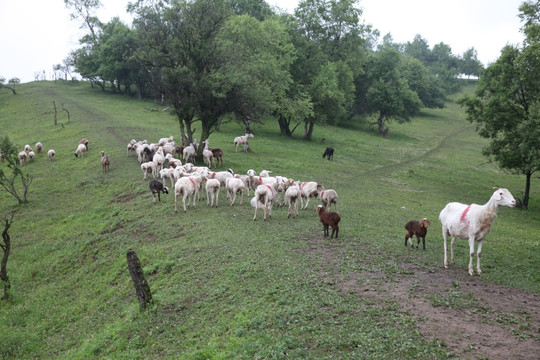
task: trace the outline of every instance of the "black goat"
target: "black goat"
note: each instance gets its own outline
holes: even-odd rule
[[[160,181],[156,180],[151,180],[149,184],[149,187],[152,193],[154,199],[154,203],[156,203],[155,193],[156,194],[157,192],[159,202],[160,200],[160,192],[163,192],[164,194],[168,194],[168,187],[164,186]]]
[[[327,147],[325,151],[322,156],[323,158],[327,157],[329,161],[330,160],[334,158],[333,157],[334,149],[330,147]]]

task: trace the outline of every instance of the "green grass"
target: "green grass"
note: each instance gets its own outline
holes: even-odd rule
[[[383,302],[343,292],[331,278],[345,278],[355,273],[380,273],[389,281],[400,274],[399,262],[412,262],[429,272],[441,268],[443,255],[438,214],[448,201],[485,204],[495,186],[506,187],[517,196],[524,187],[525,177],[507,174],[480,156],[486,142],[477,135],[460,107],[450,101],[443,110],[426,110],[409,124],[391,124],[388,139],[366,131],[368,123],[355,125],[355,129],[316,127],[313,142],[302,141],[300,132],[291,138],[280,137],[277,123],[267,119],[265,126],[256,127],[250,153],[233,153],[232,139],[244,131],[237,123],[226,123],[210,139],[210,146],[223,148],[225,166],[243,174],[250,168],[305,181],[317,181],[340,193],[339,212],[342,217],[339,240],[322,240],[322,228],[313,209],[302,211],[298,220],[287,219],[285,209],[275,209],[271,220],[252,222],[253,210],[249,205],[227,207],[222,191],[219,209],[207,209],[205,201],[184,213],[174,214],[174,195],[163,195],[161,203],[154,204],[135,157],[126,157],[126,145],[132,138],[154,140],[179,133],[178,123],[166,112],[149,111],[153,103],[103,93],[85,83],[77,84],[40,82],[21,85],[15,97],[9,92],[0,93],[0,135],[7,134],[19,147],[41,141],[46,151],[54,147],[58,159],[50,163],[43,154],[24,169],[34,175],[27,204],[21,207],[6,192],[0,192],[0,215],[17,210],[11,232],[13,246],[8,265],[12,286],[12,300],[0,303],[0,358],[12,359],[70,359],[93,358],[136,359],[174,358],[195,359],[367,358],[445,359],[453,356],[441,342],[422,340],[415,319],[391,300]],[[502,208],[483,249],[481,280],[540,293],[540,209],[538,179],[533,180],[529,211]],[[140,314],[126,263],[126,252],[131,248],[137,251],[154,297],[154,306]],[[432,224],[427,236],[427,252],[404,251],[405,222],[427,216]],[[450,291],[432,300],[458,307],[471,305],[467,295]],[[468,247],[465,241],[456,241],[456,268],[467,271]],[[82,160],[73,156],[79,138],[88,137],[90,149]],[[99,150],[105,150],[112,158],[110,174],[101,173]],[[321,138],[336,149],[334,161],[323,160]],[[55,127],[52,100],[72,112],[68,123],[65,112],[58,112],[59,124]],[[325,257],[324,249],[335,249],[340,259]]]

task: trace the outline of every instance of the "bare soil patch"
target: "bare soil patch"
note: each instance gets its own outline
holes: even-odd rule
[[[326,268],[321,270],[319,274],[326,281],[336,284],[337,288],[345,294],[372,298],[379,301],[393,301],[398,304],[399,310],[418,319],[418,326],[427,341],[439,339],[447,345],[448,349],[460,358],[473,359],[540,359],[540,296],[522,290],[486,282],[479,276],[469,276],[466,269],[453,268],[432,270],[428,271],[415,264],[404,262],[399,265],[401,271],[389,278],[383,273],[366,271],[342,274],[336,268],[344,249],[338,243],[330,244],[319,237],[311,238],[308,256],[322,258]]]

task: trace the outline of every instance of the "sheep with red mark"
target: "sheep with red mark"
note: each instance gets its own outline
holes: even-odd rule
[[[299,183],[297,182],[290,186],[286,189],[284,197],[284,201],[288,206],[288,218],[290,217],[292,212],[293,220],[298,214],[298,204],[301,194]]]
[[[257,211],[260,208],[264,210],[264,221],[266,221],[267,215],[267,211],[269,212],[269,216],[272,217],[272,205],[277,193],[273,187],[269,185],[259,185],[255,191],[255,196],[252,198],[251,203],[252,206],[255,207],[255,212],[253,220],[256,221]]]
[[[210,179],[206,181],[206,184],[207,206],[213,207],[214,205],[214,198],[215,200],[215,206],[218,207],[218,202],[220,187],[221,186],[219,180],[215,179]],[[210,202],[210,196],[211,198],[211,205]]]
[[[415,220],[411,220],[405,224],[405,229],[409,232],[405,236],[405,246],[407,247],[408,241],[413,249],[414,245],[412,240],[412,236],[415,235],[417,239],[417,244],[416,248],[418,248],[420,243],[420,239],[422,239],[423,246],[423,250],[426,250],[425,241],[425,237],[427,233],[427,230],[430,224],[430,222],[427,218],[423,218],[423,219],[419,221]]]
[[[448,203],[440,213],[439,218],[442,224],[442,231],[444,242],[444,267],[448,268],[447,251],[447,237],[451,236],[451,257],[450,264],[454,263],[454,254],[453,250],[455,238],[468,239],[470,252],[470,257],[468,273],[473,276],[473,259],[475,252],[475,242],[477,242],[477,273],[481,276],[480,260],[483,241],[485,237],[490,231],[492,225],[500,206],[505,206],[512,207],[516,206],[516,202],[513,196],[507,189],[494,187],[495,190],[487,203],[483,205],[474,204],[468,205],[456,202]]]
[[[341,218],[336,212],[332,212],[326,211],[325,207],[319,204],[316,209],[319,216],[320,221],[323,225],[324,237],[328,237],[329,233],[329,227],[332,227],[332,233],[330,238],[333,238],[335,232],[337,240],[339,231],[339,223]]]
[[[180,196],[184,197],[182,199],[184,212],[187,212],[186,205],[186,200],[189,207],[190,199],[193,199],[193,207],[196,207],[195,201],[199,186],[192,177],[182,177],[178,179],[175,185],[175,203],[174,212],[176,213],[178,212],[177,207],[177,198]]]
[[[238,146],[240,145],[244,146],[243,145],[248,143],[249,138],[253,138],[254,136],[253,134],[249,133],[245,133],[245,135],[243,136],[236,137],[234,140],[234,152],[237,152]]]
[[[336,191],[333,189],[322,189],[319,193],[320,199],[322,203],[323,206],[329,210],[331,210],[331,206],[333,203],[334,207],[334,211],[338,212],[337,207],[338,195]]]
[[[300,184],[301,194],[301,205],[302,209],[306,209],[308,206],[309,202],[312,197],[317,198],[319,194],[324,188],[324,187],[316,182],[303,182]],[[303,200],[304,199],[308,199],[304,207]]]

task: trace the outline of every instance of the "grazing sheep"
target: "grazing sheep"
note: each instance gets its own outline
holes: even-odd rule
[[[145,181],[147,173],[151,173],[154,179],[156,178],[156,166],[154,162],[151,161],[141,164],[141,170],[142,170],[144,175],[143,178]]]
[[[334,207],[334,211],[338,212],[337,207],[338,195],[336,191],[333,189],[325,189],[321,191],[320,191],[319,195],[323,206],[331,210],[331,206],[333,203]]]
[[[49,149],[47,155],[48,153],[48,158],[51,162],[55,156],[56,152],[55,154],[55,150],[51,149]]]
[[[149,187],[151,191],[153,198],[154,205],[156,202],[156,198],[155,194],[157,193],[158,199],[160,202],[160,192],[165,193],[163,194],[168,194],[169,189],[164,184],[157,180],[151,180],[149,184]]]
[[[430,222],[427,218],[423,218],[423,219],[419,221],[413,220],[410,221],[405,224],[405,229],[409,232],[405,236],[405,246],[407,247],[408,241],[411,245],[411,249],[414,245],[412,240],[412,236],[415,235],[417,239],[417,244],[416,248],[419,248],[420,239],[422,239],[423,245],[423,250],[426,250],[425,243],[425,237],[427,233],[427,229],[430,224]]]
[[[74,154],[75,154],[76,158],[77,157],[80,155],[82,159],[84,156],[84,154],[87,148],[86,147],[84,144],[79,144]]]
[[[319,215],[319,218],[323,226],[324,237],[327,237],[329,234],[329,226],[332,227],[332,233],[330,238],[334,237],[334,232],[337,240],[339,231],[339,224],[341,217],[335,212],[330,212],[326,211],[325,207],[319,204],[316,209]]]
[[[327,157],[328,160],[333,160],[334,149],[330,147],[327,147],[325,150],[325,151],[322,156],[323,158]]]
[[[31,152],[29,151],[33,151],[32,150],[31,146],[27,144],[26,146],[25,144],[24,150],[26,153]]]
[[[247,143],[249,138],[253,138],[254,136],[254,135],[250,133],[246,133],[244,136],[240,136],[235,138],[234,141],[234,152],[238,152],[237,151],[239,145],[243,145]]]
[[[79,142],[79,144],[83,144],[85,146],[85,150],[88,151],[88,145],[89,143],[87,139],[85,138],[81,139]]]
[[[41,154],[42,152],[43,147],[42,143],[38,142],[35,145],[36,150],[37,154]]]
[[[110,159],[110,158],[107,154],[106,156],[104,151],[101,151],[101,156],[102,172],[104,173],[109,171]]]
[[[272,206],[274,199],[276,195],[276,190],[272,187],[268,185],[260,185],[256,188],[254,197],[251,201],[251,205],[255,208],[255,212],[253,220],[256,221],[257,211],[260,208],[264,209],[264,221],[266,221],[267,213],[267,209],[269,212],[269,216],[272,217]]]
[[[301,192],[301,204],[302,209],[306,209],[308,206],[310,199],[313,197],[317,198],[318,194],[324,189],[323,186],[315,182],[302,182],[300,186]],[[304,207],[303,203],[303,199],[306,197],[307,201]]]
[[[29,151],[28,154],[28,158],[31,163],[33,161],[35,157],[35,153],[33,151]]]
[[[241,179],[232,177],[233,178],[227,178],[226,181],[226,187],[230,201],[230,203],[231,207],[234,203],[236,199],[238,192],[241,192],[240,206],[243,202],[243,195],[245,187],[244,183]]]
[[[293,184],[295,185],[290,186],[286,189],[284,197],[284,202],[289,205],[288,206],[288,219],[291,215],[291,211],[292,211],[293,219],[297,216],[298,216],[298,202],[301,196],[301,194],[300,187],[298,183]]]
[[[207,180],[206,185],[207,202],[207,206],[209,206],[213,207],[214,205],[214,197],[216,201],[215,206],[218,207],[218,202],[220,187],[220,181],[216,179]],[[211,206],[210,203],[210,195],[211,197]]]
[[[23,166],[25,164],[27,157],[27,153],[25,151],[21,151],[18,155],[20,162],[20,166]]]
[[[451,236],[451,258],[450,263],[453,264],[454,260],[453,250],[455,238],[468,239],[470,251],[469,271],[469,275],[473,276],[473,261],[475,241],[478,242],[477,253],[477,273],[481,275],[480,261],[482,245],[485,237],[489,232],[498,211],[499,206],[515,207],[516,203],[515,199],[507,189],[501,188],[494,188],[495,190],[488,202],[483,205],[474,204],[468,205],[456,202],[452,202],[446,205],[440,214],[439,218],[442,224],[442,230],[444,242],[444,267],[448,268],[447,253],[447,237]]]
[[[177,197],[182,195],[183,199],[182,198],[184,212],[187,212],[186,207],[186,198],[189,207],[190,198],[194,199],[193,200],[193,207],[196,207],[195,203],[198,185],[192,177],[182,177],[178,179],[175,185],[175,206],[174,210],[176,214],[178,212],[177,207]]]

